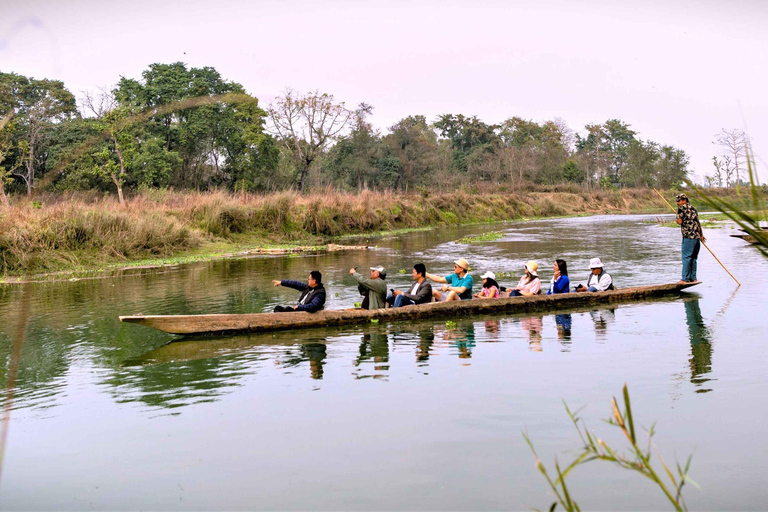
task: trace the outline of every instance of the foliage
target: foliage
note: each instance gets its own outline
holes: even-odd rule
[[[458,240],[458,243],[467,244],[474,243],[491,241],[495,241],[504,236],[501,232],[487,232],[481,234],[470,236],[464,237]]]
[[[610,462],[619,468],[631,470],[651,480],[665,496],[676,511],[687,510],[682,494],[683,487],[689,482],[696,485],[688,476],[692,456],[689,456],[684,466],[676,464],[676,476],[659,455],[655,455],[664,471],[654,466],[652,449],[654,445],[652,439],[655,433],[654,425],[648,431],[648,439],[646,448],[640,446],[635,426],[628,390],[626,384],[623,388],[624,411],[620,409],[615,396],[612,400],[612,417],[606,421],[616,427],[623,433],[629,443],[629,454],[626,455],[611,447],[604,441],[589,431],[578,416],[578,411],[573,412],[565,405],[566,411],[574,425],[583,444],[581,451],[570,464],[561,469],[559,462],[555,460],[556,477],[550,476],[546,468],[540,460],[527,433],[522,434],[536,457],[536,468],[542,473],[557,499],[548,510],[554,510],[558,503],[568,511],[579,511],[580,507],[570,492],[566,483],[566,478],[572,470],[579,466],[595,460]]]
[[[761,229],[760,220],[760,213],[765,212],[768,206],[759,183],[754,161],[754,157],[748,144],[745,149],[746,160],[750,184],[750,192],[751,212],[744,210],[735,200],[718,196],[697,186],[688,180],[687,184],[696,192],[699,199],[713,209],[722,213],[737,224],[742,230],[756,239],[758,248],[764,256],[768,256],[768,230]]]

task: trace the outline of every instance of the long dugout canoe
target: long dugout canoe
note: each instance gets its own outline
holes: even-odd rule
[[[497,313],[518,313],[532,311],[566,309],[585,305],[629,301],[658,296],[678,293],[701,282],[667,284],[618,289],[613,291],[576,293],[493,299],[476,299],[461,301],[434,303],[369,311],[357,309],[343,310],[326,310],[313,313],[300,312],[274,313],[183,315],[157,315],[119,316],[122,322],[139,324],[172,334],[189,335],[235,332],[263,332],[317,327],[359,324],[377,320],[386,322],[427,318],[440,318]]]

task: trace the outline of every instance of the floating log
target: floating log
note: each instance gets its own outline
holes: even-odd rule
[[[758,244],[759,242],[756,238],[751,235],[747,234],[731,234],[730,236],[732,237],[739,238],[751,244]]]
[[[533,311],[566,309],[586,305],[628,301],[676,293],[701,282],[678,283],[619,289],[613,291],[576,293],[493,299],[477,299],[416,305],[397,308],[380,309],[371,311],[358,309],[344,310],[327,310],[314,313],[298,312],[274,313],[183,315],[155,315],[119,316],[122,322],[138,324],[173,334],[190,335],[235,332],[262,332],[330,326],[361,324],[376,320],[385,322],[429,318],[448,318],[466,315],[480,315],[494,313],[517,313]]]

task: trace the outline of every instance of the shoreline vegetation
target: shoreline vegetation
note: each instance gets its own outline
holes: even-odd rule
[[[353,237],[368,237],[440,226],[609,213],[655,213],[664,211],[665,206],[651,189],[589,189],[573,187],[545,187],[503,193],[498,190],[481,194],[464,192],[405,195],[389,191],[349,193],[327,189],[322,193],[303,195],[292,191],[261,195],[217,191],[197,193],[166,190],[147,190],[130,197],[121,206],[115,197],[91,193],[64,193],[39,195],[32,201],[21,197],[0,211],[0,283],[7,283],[68,278],[109,276],[123,272],[231,257],[249,257],[255,254],[310,252],[344,249],[343,240]],[[720,190],[717,194],[739,203],[734,190]]]

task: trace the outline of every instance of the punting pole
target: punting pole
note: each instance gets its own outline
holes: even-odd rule
[[[740,286],[742,285],[725,266],[717,257],[712,250],[708,247],[704,241],[701,241],[702,245],[706,248],[720,265],[737,284]],[[659,191],[654,188],[654,192],[656,192],[663,201],[669,206],[672,211],[676,213],[675,209],[664,197]]]

